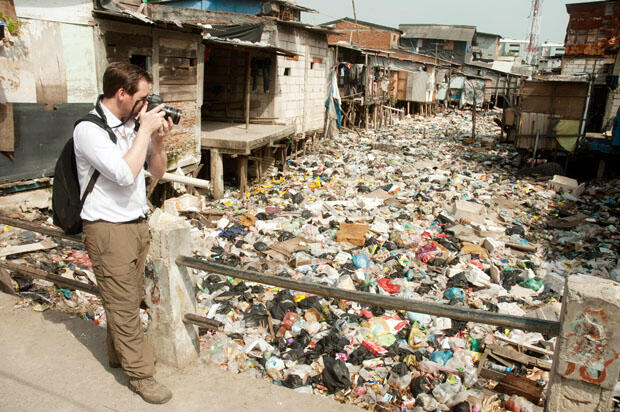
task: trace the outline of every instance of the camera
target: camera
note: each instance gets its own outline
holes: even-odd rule
[[[179,123],[182,114],[181,110],[173,107],[165,105],[162,109],[166,115],[164,116],[167,120],[170,117],[175,125]],[[147,97],[147,104],[148,102],[147,111],[149,111],[163,103],[163,99],[160,95],[152,94]]]

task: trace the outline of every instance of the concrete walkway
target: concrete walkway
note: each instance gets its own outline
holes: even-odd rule
[[[315,395],[301,394],[265,381],[241,375],[234,375],[211,365],[197,364],[180,371],[158,365],[156,377],[174,392],[173,400],[164,405],[149,405],[127,388],[127,379],[123,372],[108,367],[105,343],[105,330],[85,320],[49,310],[42,313],[34,312],[31,308],[19,309],[13,308],[20,298],[0,293],[0,411],[107,411],[359,411],[360,409],[340,404],[329,398]]]

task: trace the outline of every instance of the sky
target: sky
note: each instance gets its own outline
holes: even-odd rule
[[[477,31],[498,34],[505,38],[518,39],[529,39],[531,0],[359,0],[355,0],[357,19],[396,28],[401,24],[456,24],[477,26]],[[547,41],[563,43],[568,19],[565,4],[585,1],[575,0],[542,0],[539,43]],[[353,17],[352,0],[298,0],[297,4],[317,10],[318,14],[302,13],[303,22],[317,24],[344,17]]]

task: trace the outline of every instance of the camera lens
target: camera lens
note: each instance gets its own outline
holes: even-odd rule
[[[176,108],[171,106],[165,105],[162,110],[164,111],[166,120],[169,116],[175,125],[179,123],[182,114],[182,110]],[[156,94],[152,94],[147,97],[148,106],[147,111],[151,110],[163,102],[163,98]]]
[[[179,109],[169,106],[164,106],[163,110],[164,110],[166,118],[171,117],[173,122],[175,125],[179,123],[181,117],[182,111]]]

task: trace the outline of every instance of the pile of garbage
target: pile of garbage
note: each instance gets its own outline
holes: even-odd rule
[[[284,170],[255,185],[246,197],[230,187],[222,200],[214,201],[188,194],[167,201],[150,219],[185,218],[192,224],[192,248],[196,257],[243,269],[340,288],[518,316],[558,321],[565,276],[578,273],[620,280],[618,256],[619,182],[600,182],[577,188],[570,179],[517,176],[518,155],[509,145],[498,144],[499,129],[488,116],[479,116],[477,136],[472,138],[469,112],[446,111],[432,117],[408,119],[388,130],[343,131],[307,156],[288,160]],[[374,410],[542,411],[555,340],[552,336],[372,306],[268,286],[192,269],[198,313],[221,324],[218,331],[201,329],[201,357],[233,372],[253,375],[302,392],[327,394],[338,400]],[[32,264],[74,277],[90,271],[75,250],[59,249]],[[0,236],[0,246],[22,242],[20,230],[8,230]],[[104,313],[79,301],[84,316],[102,324]],[[54,298],[40,301],[39,305],[79,300],[78,290]]]

